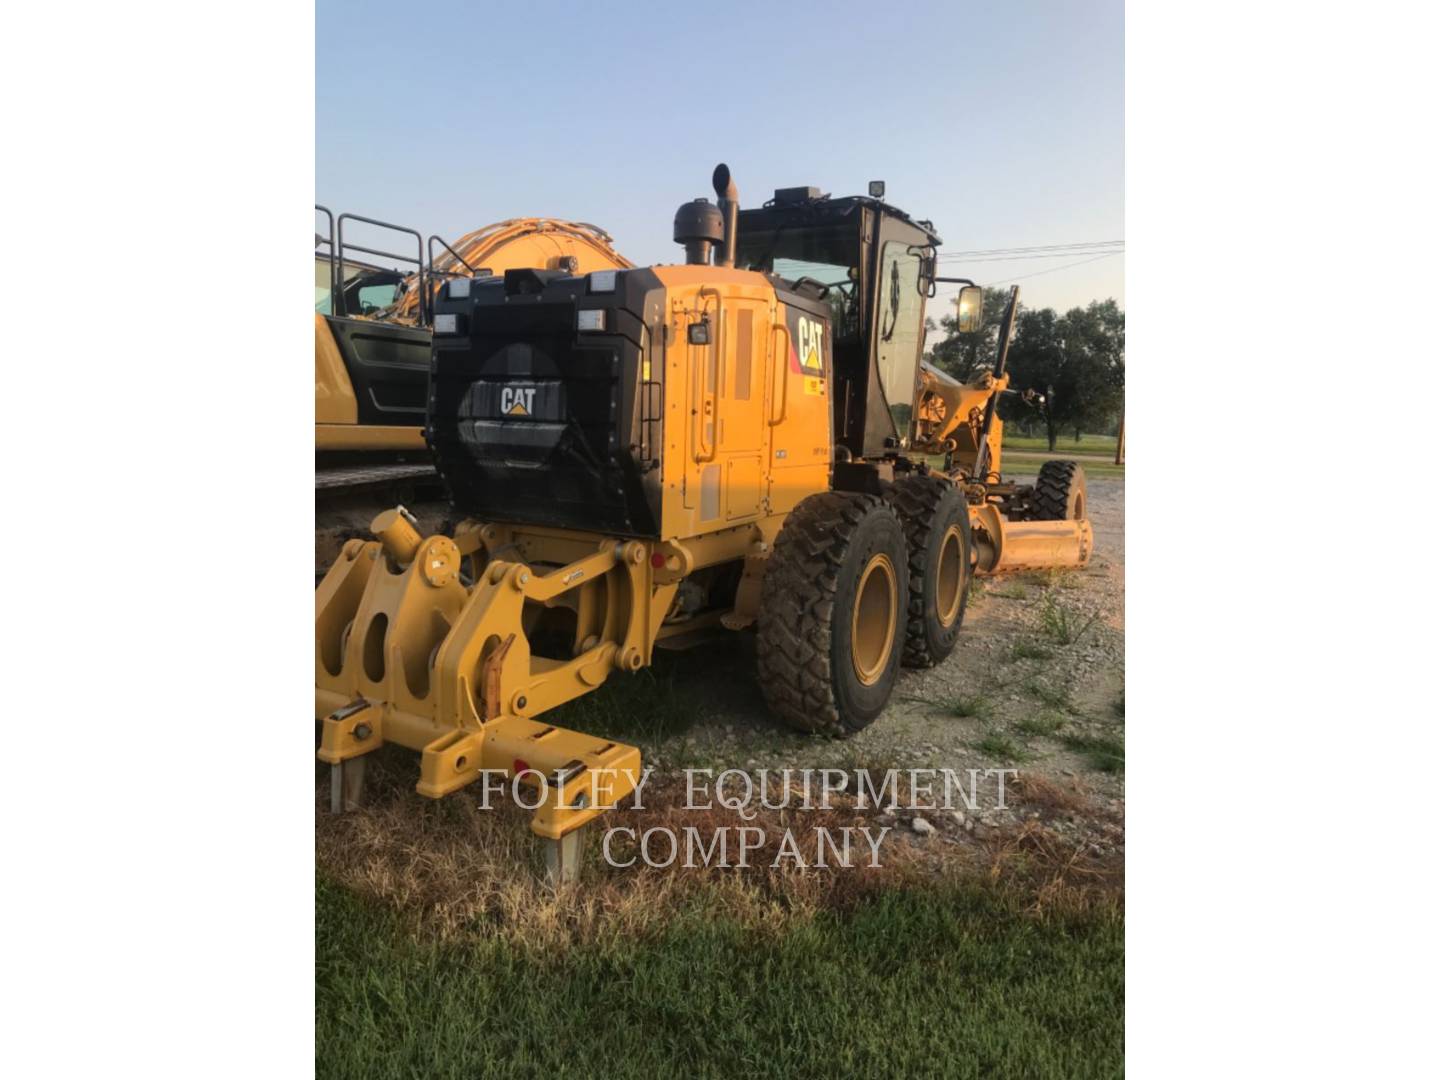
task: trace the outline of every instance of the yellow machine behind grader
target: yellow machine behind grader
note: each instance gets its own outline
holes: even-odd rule
[[[451,535],[422,536],[402,506],[375,518],[372,540],[350,540],[316,594],[316,717],[322,720],[320,759],[332,765],[332,809],[343,809],[358,793],[358,763],[387,742],[420,752],[419,793],[444,797],[494,769],[544,792],[531,827],[546,842],[549,871],[562,880],[577,872],[576,831],[635,789],[642,767],[638,748],[547,724],[545,712],[649,664],[657,644],[706,632],[755,632],[760,689],[775,715],[801,730],[846,735],[869,725],[886,706],[901,666],[938,664],[955,648],[973,573],[1085,565],[1092,550],[1083,472],[1074,462],[1046,462],[1034,486],[1002,479],[999,396],[1007,391],[1006,357],[1018,290],[1012,290],[992,369],[965,386],[921,368],[925,303],[938,281],[958,281],[961,330],[977,327],[981,291],[966,280],[937,278],[935,229],[883,201],[883,187],[865,197],[831,198],[812,188],[781,189],[763,208],[741,211],[728,168],[715,169],[716,204],[704,198],[681,205],[673,226],[685,263],[588,272],[514,268],[493,277],[452,276],[436,294],[424,437],[463,523]]]

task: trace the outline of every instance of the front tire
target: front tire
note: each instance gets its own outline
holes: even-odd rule
[[[771,710],[798,730],[845,736],[867,727],[886,706],[897,678],[905,632],[909,585],[906,539],[898,516],[881,498],[869,495],[828,491],[805,499],[788,515],[766,567],[758,625],[757,662],[760,688]]]
[[[962,490],[941,475],[910,475],[894,483],[886,497],[900,517],[908,543],[909,602],[903,663],[909,667],[928,668],[944,660],[954,650],[963,619],[971,581],[970,524],[968,507]]]
[[[1037,520],[1085,520],[1087,512],[1085,472],[1076,461],[1051,460],[1043,463],[1039,472],[1032,500],[1032,519]]]

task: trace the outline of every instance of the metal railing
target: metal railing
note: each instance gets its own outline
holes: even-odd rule
[[[354,214],[343,213],[336,218],[336,239],[332,247],[332,263],[338,263],[337,273],[342,273],[347,250],[387,259],[415,266],[418,280],[422,321],[427,325],[430,308],[428,301],[427,274],[423,239],[417,231],[390,223]],[[414,239],[416,243],[416,254],[411,256],[352,243],[347,245],[344,234],[346,221],[356,222],[391,231]],[[337,290],[332,305],[335,315],[345,316],[343,290]]]
[[[316,203],[315,210],[325,215],[327,219],[327,234],[323,237],[317,234],[316,247],[326,246],[329,265],[329,279],[331,298],[331,310],[334,311],[340,289],[339,273],[336,257],[335,234],[335,215],[326,207]]]

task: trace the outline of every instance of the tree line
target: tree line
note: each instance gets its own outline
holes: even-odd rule
[[[1125,314],[1113,298],[1059,314],[1052,308],[1030,309],[1020,304],[1008,357],[1011,389],[1044,395],[1044,404],[1028,405],[1015,394],[1001,398],[1001,419],[1026,434],[1043,429],[1052,452],[1062,431],[1108,433],[1116,430],[1123,407]],[[927,329],[945,335],[925,353],[931,365],[965,383],[993,365],[1001,322],[1009,296],[1008,289],[985,288],[982,327],[974,333],[958,334],[955,315],[943,316],[938,326],[927,318]]]

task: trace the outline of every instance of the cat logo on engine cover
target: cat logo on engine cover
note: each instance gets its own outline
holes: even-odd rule
[[[533,412],[536,387],[532,386],[507,386],[501,389],[500,398],[500,410],[503,415],[512,416],[529,416]]]
[[[789,308],[787,312],[787,322],[791,340],[790,361],[791,370],[813,379],[821,380],[825,379],[829,356],[829,327],[825,321],[803,313],[795,308]]]

